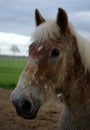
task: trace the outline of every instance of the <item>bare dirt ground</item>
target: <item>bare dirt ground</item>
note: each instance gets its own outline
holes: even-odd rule
[[[0,88],[0,130],[57,130],[58,128],[58,124],[59,120],[58,122],[60,116],[60,112],[62,108],[62,107],[59,103],[59,106],[57,103],[53,103],[53,105],[48,106],[50,107],[45,108],[45,111],[44,109],[40,110],[36,118],[37,119],[31,120],[27,120],[20,117],[16,115],[16,114],[13,109],[13,107],[10,101],[10,97],[11,91],[9,90],[4,89]]]

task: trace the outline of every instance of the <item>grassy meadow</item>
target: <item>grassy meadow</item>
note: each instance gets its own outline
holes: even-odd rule
[[[19,77],[21,73],[27,62],[27,58],[17,57],[18,58],[14,57],[0,57],[0,87],[12,89],[14,89],[14,88],[16,85]]]

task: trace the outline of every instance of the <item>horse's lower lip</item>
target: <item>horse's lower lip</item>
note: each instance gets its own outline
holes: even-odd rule
[[[17,112],[17,115],[24,118],[25,119],[32,119],[30,120],[34,119],[35,119],[35,118],[37,114],[38,113],[26,114],[21,113],[23,114],[21,114]]]
[[[35,118],[37,114],[36,112],[35,114],[29,115],[20,115],[25,119],[31,120],[35,119]]]

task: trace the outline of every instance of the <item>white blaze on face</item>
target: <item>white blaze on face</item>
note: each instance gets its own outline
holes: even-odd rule
[[[42,45],[38,47],[38,52],[42,50],[43,49],[43,45]]]

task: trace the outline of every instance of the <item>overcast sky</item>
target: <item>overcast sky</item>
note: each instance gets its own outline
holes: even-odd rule
[[[69,19],[74,25],[77,31],[83,35],[87,38],[90,39],[90,0],[50,0],[0,0],[0,49],[2,54],[9,53],[7,54],[11,54],[10,50],[10,46],[14,44],[16,44],[19,48],[21,51],[20,55],[26,55],[28,47],[28,41],[30,40],[30,36],[34,28],[34,23],[35,25],[34,18],[34,12],[37,7],[45,18],[55,18],[56,16],[58,7],[61,7],[65,9],[68,14],[69,18]]]

